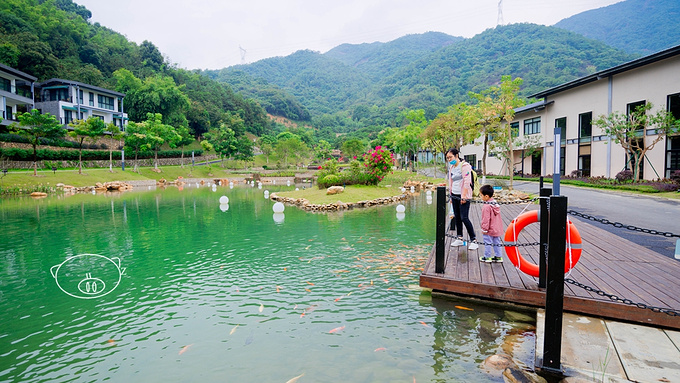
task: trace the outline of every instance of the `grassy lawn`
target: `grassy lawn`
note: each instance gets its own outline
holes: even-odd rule
[[[351,185],[346,187],[344,193],[333,195],[326,195],[326,189],[319,189],[315,186],[309,189],[276,193],[277,195],[290,198],[305,198],[312,204],[325,204],[334,203],[340,201],[344,203],[355,203],[359,201],[395,196],[401,194],[400,190],[405,181],[421,181],[437,183],[444,182],[444,179],[434,179],[415,173],[407,171],[396,171],[386,176],[378,186]]]

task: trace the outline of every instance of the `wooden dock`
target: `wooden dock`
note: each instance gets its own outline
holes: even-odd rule
[[[623,238],[615,236],[595,226],[569,215],[582,236],[583,251],[579,262],[567,277],[598,290],[650,306],[680,310],[680,262],[649,250]],[[435,273],[435,250],[434,246],[420,278],[420,286],[439,291],[486,299],[540,307],[545,306],[545,291],[538,288],[538,279],[527,275],[515,268],[504,253],[504,263],[485,263],[478,260],[484,253],[484,246],[480,245],[478,250],[470,251],[465,247],[450,247],[451,238],[447,236],[445,247],[445,273]],[[616,302],[572,284],[565,283],[564,311],[672,329],[680,329],[680,317]],[[501,211],[505,227],[524,210],[537,210],[539,205],[501,205]],[[539,224],[533,224],[522,230],[517,243],[539,242]],[[479,224],[481,216],[481,204],[472,204],[470,211],[470,216],[481,243]],[[538,246],[520,248],[521,253],[526,259],[538,264]]]

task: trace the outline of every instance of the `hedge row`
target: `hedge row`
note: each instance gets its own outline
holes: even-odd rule
[[[79,156],[79,151],[73,150],[61,150],[37,149],[37,160],[78,160]],[[13,161],[33,161],[33,153],[32,149],[11,148],[0,149],[0,156]],[[82,160],[109,160],[109,151],[99,151],[83,150],[82,155]],[[182,150],[163,150],[158,152],[158,158],[178,158],[182,156]],[[139,154],[138,158],[153,158],[153,153],[147,152]],[[121,159],[121,151],[113,151],[113,159]],[[203,150],[194,150],[194,156],[200,156],[203,154]],[[128,151],[126,159],[134,159],[134,153]],[[184,150],[184,157],[190,157],[192,152]]]
[[[79,144],[75,142],[67,140],[61,139],[56,139],[40,138],[40,145],[49,146],[62,147],[79,148]],[[0,142],[30,143],[27,137],[12,133],[0,133]],[[83,147],[89,149],[108,149],[107,144],[95,144],[83,143]]]

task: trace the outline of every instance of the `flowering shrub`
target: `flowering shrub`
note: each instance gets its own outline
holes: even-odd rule
[[[370,184],[374,185],[380,182],[387,174],[392,172],[392,168],[394,161],[393,154],[388,150],[378,145],[375,149],[370,151],[364,155],[364,164],[366,172],[370,178]]]
[[[328,175],[337,175],[339,171],[338,168],[338,162],[334,159],[328,159],[323,165],[319,167],[319,171],[317,173],[317,178],[320,180],[324,178]]]

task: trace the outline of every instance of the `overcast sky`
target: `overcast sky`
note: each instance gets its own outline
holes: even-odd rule
[[[122,34],[138,44],[146,40],[152,41],[171,62],[188,69],[217,69],[242,63],[240,47],[245,48],[245,62],[250,63],[272,56],[285,56],[302,49],[325,52],[338,45],[345,43],[353,44],[390,41],[405,35],[435,31],[455,36],[471,37],[497,24],[499,4],[497,0],[228,0],[74,0],[85,6],[93,13],[92,22],[97,22]],[[525,22],[547,25],[553,25],[562,19],[584,11],[616,3],[622,0],[502,0],[502,15],[505,24]]]

